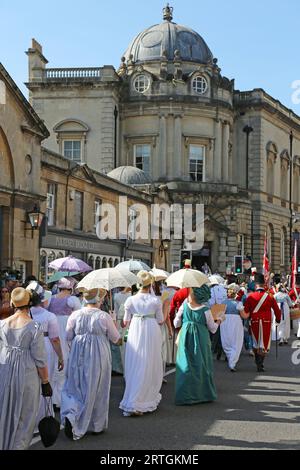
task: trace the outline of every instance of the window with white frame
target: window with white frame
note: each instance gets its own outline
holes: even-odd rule
[[[192,82],[192,90],[198,94],[203,94],[207,91],[208,85],[208,83],[205,77],[203,76],[198,76],[194,78]]]
[[[63,155],[70,160],[71,160],[77,163],[81,163],[82,159],[81,142],[81,140],[64,140],[63,143]]]
[[[56,202],[56,184],[51,183],[47,183],[47,207],[46,212],[48,224],[48,226],[54,226],[56,221],[55,222]]]
[[[80,191],[75,191],[75,197],[74,202],[75,206],[74,213],[74,229],[77,230],[82,230],[83,228],[83,193],[79,192]]]
[[[134,240],[136,239],[136,223],[137,213],[134,209],[130,208],[129,211],[129,220],[128,237],[129,239]]]
[[[144,93],[149,89],[150,85],[150,80],[148,76],[143,74],[141,74],[137,76],[134,81],[134,88],[136,92],[140,93]]]
[[[189,173],[191,181],[205,182],[205,146],[201,145],[189,145]]]
[[[100,199],[95,199],[94,204],[94,229],[96,233],[98,223],[100,222],[101,218],[101,210],[102,200]]]
[[[151,145],[149,144],[138,144],[134,145],[134,166],[142,170],[149,176],[150,174],[150,167],[151,149]]]

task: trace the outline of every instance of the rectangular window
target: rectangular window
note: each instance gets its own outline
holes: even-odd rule
[[[74,199],[75,207],[75,214],[74,229],[77,230],[82,230],[83,228],[83,193],[79,192],[80,191],[75,191],[75,201]]]
[[[189,148],[189,170],[190,178],[192,181],[203,182],[205,181],[204,166],[205,158],[205,148],[204,146],[196,145],[190,145]]]
[[[134,145],[134,165],[145,172],[147,176],[150,176],[150,167],[151,149],[151,145],[147,144],[136,144],[138,145]]]
[[[56,220],[55,221],[56,209],[56,185],[54,184],[51,183],[47,184],[47,208],[46,213],[48,222],[48,226],[55,226]]]
[[[101,218],[101,208],[102,202],[100,199],[96,199],[94,202],[94,229],[96,233],[97,225]]]
[[[128,238],[132,240],[135,240],[136,238],[136,222],[137,214],[135,210],[131,208],[129,210],[129,221],[128,234]]]
[[[63,153],[65,157],[77,163],[81,163],[81,141],[79,140],[64,140],[63,143]]]

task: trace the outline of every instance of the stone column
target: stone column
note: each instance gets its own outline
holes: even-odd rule
[[[153,168],[153,174],[154,178],[164,178],[167,173],[167,143],[166,120],[166,116],[162,115],[161,114],[159,122],[159,144],[157,156],[157,160]]]
[[[229,123],[225,122],[223,126],[223,143],[222,174],[222,178],[225,184],[229,182]]]
[[[221,181],[222,177],[222,134],[221,121],[216,119],[215,124],[215,133],[216,141],[215,139],[214,158],[214,180],[217,181]]]
[[[172,175],[177,178],[181,177],[183,173],[182,170],[182,126],[181,115],[177,115],[176,117],[175,115],[174,132],[174,158],[173,162]]]

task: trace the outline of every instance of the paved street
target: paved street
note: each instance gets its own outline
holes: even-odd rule
[[[215,375],[218,392],[218,399],[217,403],[188,407],[174,407],[174,389],[175,377],[174,373],[168,376],[168,383],[162,387],[163,399],[157,413],[135,418],[124,418],[118,408],[123,390],[123,379],[118,377],[112,377],[112,385],[109,428],[103,435],[97,436],[89,435],[76,443],[67,439],[62,430],[57,442],[51,449],[82,450],[130,450],[134,449],[155,450],[249,449],[295,449],[299,447],[300,435],[300,366],[293,365],[291,359],[293,351],[290,346],[279,348],[279,357],[277,362],[275,356],[275,346],[266,361],[266,373],[258,375],[252,359],[243,353],[236,374],[229,372],[224,361],[215,362]],[[35,442],[30,448],[36,450],[44,449],[41,442]]]

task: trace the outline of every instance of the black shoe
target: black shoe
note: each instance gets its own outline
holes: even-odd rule
[[[232,373],[233,373],[237,372],[237,369],[235,368],[231,368],[233,369],[230,369]]]
[[[103,430],[99,432],[92,432],[92,435],[96,436],[102,434],[104,431]]]
[[[68,418],[65,418],[65,426],[64,428],[65,434],[68,438],[73,440],[73,434],[72,427],[71,423]]]
[[[218,352],[220,353],[217,353],[216,359],[219,361],[221,359],[222,353]]]

